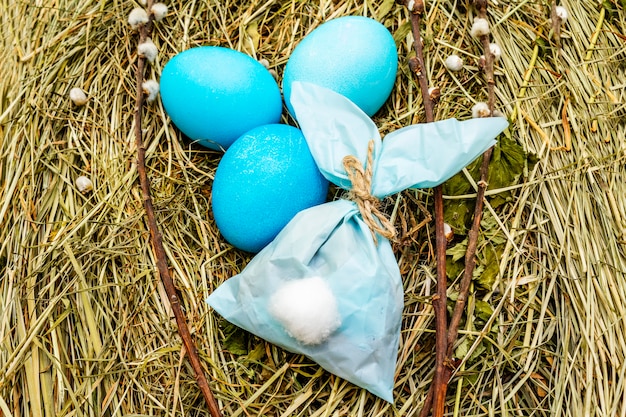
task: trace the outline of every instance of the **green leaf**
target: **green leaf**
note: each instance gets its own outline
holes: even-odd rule
[[[443,186],[443,192],[447,195],[459,195],[471,193],[473,192],[471,185],[468,181],[464,173],[461,171],[445,182]],[[478,178],[482,157],[479,157],[469,164],[466,168],[473,178]]]
[[[223,318],[220,322],[224,336],[223,346],[225,350],[235,355],[244,355],[248,354],[248,345],[250,334],[244,330],[232,324],[224,319]]]
[[[384,0],[376,12],[376,20],[381,21],[391,10],[394,6],[396,2],[396,0]]]
[[[258,50],[260,43],[261,36],[259,32],[258,21],[254,20],[255,21],[250,22],[245,29],[245,33],[247,37],[247,42],[244,43],[244,47],[243,49],[247,52],[252,55]]]
[[[475,202],[470,199],[466,200],[449,200],[444,203],[444,221],[449,224],[456,235],[466,235],[470,224],[472,215],[474,211]]]
[[[482,285],[480,285],[480,280],[482,279],[486,266],[483,264],[479,262],[480,263],[477,263],[473,271],[473,275],[472,278],[474,282],[477,282],[482,288]]]
[[[455,350],[455,357],[459,359],[464,359],[469,352],[469,350],[474,342],[475,338],[470,336],[466,336],[457,347]],[[472,353],[469,359],[470,362],[480,358],[486,349],[484,342],[480,342]]]
[[[477,254],[479,258],[479,263],[474,272],[473,278],[478,285],[484,289],[490,290],[495,282],[499,273],[500,265],[500,258],[503,251],[504,245],[495,246],[487,243]]]
[[[468,238],[465,238],[463,241],[447,249],[446,254],[447,255],[452,257],[452,261],[455,262],[462,259],[465,255],[467,249],[468,243]]]
[[[605,19],[607,21],[611,22],[618,17],[619,13],[618,11],[617,4],[611,1],[606,0],[602,2],[602,7],[606,10]],[[622,8],[624,3],[622,1]]]
[[[446,274],[449,280],[453,281],[463,272],[464,268],[464,264],[462,260],[457,261],[453,261],[449,255],[446,259]]]
[[[405,21],[407,22],[402,23],[394,33],[393,36],[394,40],[397,44],[404,41],[405,38],[412,29],[410,21]]]
[[[506,243],[507,239],[506,237],[500,228],[500,226],[491,212],[488,211],[483,214],[481,221],[481,228],[484,240],[489,241],[493,245],[497,246]]]
[[[259,362],[266,354],[265,346],[265,342],[259,342],[248,354],[246,358],[248,361],[255,362]]]
[[[513,139],[503,134],[494,148],[493,154],[489,165],[488,186],[490,190],[502,188],[517,184],[517,183],[525,168],[527,157],[522,147]],[[495,195],[490,198],[490,204],[495,208],[505,203],[511,199],[512,194],[509,190]]]
[[[471,342],[469,339],[469,337],[465,337],[457,347],[455,350],[455,357],[459,359],[464,359],[468,352],[469,352],[469,348],[471,347]]]
[[[521,146],[511,137],[511,132],[507,129],[495,145],[489,167],[488,186],[489,190],[505,188],[518,183],[525,169],[531,169],[538,160],[534,154],[526,154]],[[457,235],[464,235],[470,226],[475,204],[475,199],[470,198],[459,200],[445,200],[444,205],[444,219],[453,229]],[[443,184],[443,193],[450,196],[454,196],[475,193],[463,172],[459,172]],[[511,200],[512,196],[512,191],[504,191],[489,197],[490,204],[495,208]],[[482,157],[479,157],[466,168],[475,181],[479,180]]]
[[[482,320],[485,324],[490,318],[493,313],[493,308],[486,302],[482,300],[478,299],[475,301],[474,312],[475,316]]]
[[[452,200],[444,200],[444,220],[451,226],[455,233],[461,235],[466,234],[471,222],[471,218],[475,207],[475,199],[469,197],[468,199]],[[443,191],[444,195],[455,196],[474,193],[470,183],[463,172],[459,172],[443,184]],[[479,177],[480,162],[483,158],[478,158],[466,168],[474,179]]]

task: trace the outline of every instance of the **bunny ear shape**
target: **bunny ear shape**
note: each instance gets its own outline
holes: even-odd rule
[[[379,198],[396,193],[407,188],[429,188],[441,184],[461,170],[495,143],[495,137],[509,125],[505,118],[498,117],[465,120],[464,122],[453,119],[409,126],[388,134],[382,142],[382,147],[375,164],[372,185],[372,194]]]
[[[293,82],[290,100],[293,107],[296,119],[307,141],[310,150],[321,172],[328,180],[345,189],[349,189],[351,185],[343,165],[343,157],[354,154],[363,164],[367,159],[368,142],[374,139],[374,161],[380,148],[381,139],[377,127],[363,111],[347,98],[329,89],[305,82]]]
[[[374,139],[374,173],[372,183],[372,195],[381,198],[409,188],[429,188],[441,184],[461,170],[495,143],[495,139],[508,125],[507,119],[496,117],[460,121],[452,119],[409,126],[390,133],[381,141],[377,127],[366,114],[347,98],[331,90],[310,83],[294,82],[292,86],[291,102],[298,122],[320,171],[328,180],[345,189],[350,189],[351,185],[343,165],[343,157],[353,155],[364,164],[367,159],[368,142]]]

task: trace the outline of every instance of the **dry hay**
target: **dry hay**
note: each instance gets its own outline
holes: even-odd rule
[[[129,1],[47,0],[23,2],[1,1],[0,157],[0,416],[203,415],[203,402],[184,354],[154,266],[137,182],[132,127],[136,38],[125,22],[135,4]],[[508,190],[513,197],[497,207],[488,204],[486,236],[500,236],[495,282],[490,289],[475,288],[462,334],[465,361],[453,379],[448,404],[453,415],[626,416],[626,307],[626,222],[625,183],[626,21],[622,2],[563,1],[571,14],[562,31],[562,55],[550,39],[549,3],[522,1],[490,1],[493,38],[502,46],[503,56],[497,67],[497,105],[511,120],[510,136],[538,160],[528,165],[519,181],[489,192],[492,198]],[[228,327],[202,301],[215,287],[244,268],[250,256],[231,248],[220,237],[210,215],[210,186],[220,154],[195,147],[179,135],[158,102],[145,110],[149,173],[169,261],[195,339],[225,415],[310,416],[412,416],[419,410],[431,379],[434,364],[431,295],[433,285],[432,222],[422,207],[431,208],[429,191],[406,192],[391,200],[388,208],[406,238],[396,248],[406,292],[406,308],[396,375],[395,406],[326,373],[308,360],[237,332],[227,338]],[[375,120],[384,132],[423,120],[421,98],[405,62],[411,40],[406,10],[394,1],[175,1],[152,37],[161,52],[149,74],[156,77],[171,55],[194,46],[210,44],[232,47],[269,62],[279,76],[296,42],[326,19],[349,14],[374,16],[393,32],[402,59],[394,94]],[[469,35],[471,13],[463,1],[428,1],[424,41],[429,78],[443,90],[435,117],[468,118],[473,102],[486,99],[484,81],[476,65],[481,52]],[[469,64],[455,76],[444,70],[443,59],[455,51]],[[83,88],[90,98],[85,108],[72,107],[67,94],[74,85]],[[80,175],[90,176],[96,186],[91,194],[79,194],[73,182]],[[241,352],[228,352],[235,337]],[[471,201],[472,194],[454,198]],[[489,238],[478,249],[487,250]]]

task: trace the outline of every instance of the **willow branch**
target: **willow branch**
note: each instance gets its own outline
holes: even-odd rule
[[[421,16],[424,11],[424,5],[423,0],[419,0],[414,3],[412,12],[410,10],[412,30],[414,40],[413,43],[416,54],[416,56],[409,61],[410,69],[415,73],[419,83],[424,105],[426,122],[433,122],[434,120],[433,103],[428,92],[429,87],[426,73],[423,55],[423,46],[420,27],[421,21]]]
[[[212,417],[222,417],[217,403],[211,391],[196,348],[189,330],[186,319],[182,310],[175,286],[168,267],[161,234],[156,221],[151,195],[149,180],[147,176],[145,163],[146,149],[143,142],[142,131],[142,111],[144,100],[144,92],[142,86],[144,79],[144,73],[146,61],[144,57],[138,56],[137,60],[136,87],[136,100],[134,118],[138,162],[137,169],[142,193],[143,203],[146,215],[158,271],[169,300],[170,305],[176,320],[177,327],[195,374],[196,381],[204,397]],[[139,27],[139,44],[143,43],[150,35],[152,28],[152,14],[149,22]],[[153,2],[148,0],[147,7],[149,11]]]
[[[467,301],[470,287],[476,263],[475,257],[484,204],[485,193],[488,183],[489,165],[493,151],[493,147],[487,150],[483,155],[480,171],[480,179],[478,183],[477,197],[472,225],[468,235],[468,244],[465,255],[465,267],[463,276],[460,284],[459,293],[452,316],[448,333],[448,342],[447,357],[451,359],[453,352],[454,345],[457,339],[459,326]],[[487,82],[488,96],[488,104],[491,116],[493,115],[495,100],[495,95],[494,64],[495,58],[490,49],[489,35],[484,35],[479,38],[483,47],[485,62],[484,70]],[[487,14],[488,0],[477,0],[475,4],[479,17],[487,19]]]
[[[446,305],[447,299],[446,250],[447,242],[444,231],[443,206],[443,195],[441,185],[434,188],[435,223],[436,251],[437,285],[436,293],[432,300],[435,312],[436,342],[436,354],[434,378],[431,386],[435,389],[428,394],[422,412],[428,414],[432,404],[434,417],[442,417],[444,409],[448,381],[450,372],[446,363],[447,343],[447,316]],[[417,76],[423,100],[425,111],[426,123],[434,122],[433,103],[430,97],[426,72],[423,56],[423,47],[420,27],[421,23],[421,17],[424,12],[424,0],[406,2],[411,14],[411,20],[416,57],[410,60],[410,68]]]
[[[479,37],[482,45],[485,58],[484,72],[486,78],[488,98],[488,105],[491,116],[493,114],[495,103],[495,80],[494,71],[495,57],[490,48],[490,39],[489,35],[484,35]],[[488,0],[476,0],[475,5],[478,13],[478,17],[487,19],[487,14]]]

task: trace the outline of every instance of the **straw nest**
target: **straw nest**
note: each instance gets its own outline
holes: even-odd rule
[[[0,416],[201,415],[205,410],[156,272],[138,186],[133,133],[136,39],[126,20],[134,2],[77,0],[18,2],[2,0],[0,60],[0,343]],[[492,37],[504,51],[496,67],[497,107],[510,119],[509,146],[516,147],[519,173],[490,191],[478,259],[489,282],[475,282],[456,355],[464,361],[452,379],[448,402],[450,415],[626,416],[626,255],[626,179],[625,175],[626,25],[623,2],[562,1],[570,16],[562,28],[560,53],[551,35],[549,2],[491,1]],[[286,352],[225,324],[203,301],[212,290],[244,267],[251,257],[225,244],[212,220],[210,197],[212,178],[221,155],[190,144],[170,122],[158,100],[144,109],[149,174],[168,259],[189,323],[216,396],[226,416],[411,416],[418,412],[431,381],[434,361],[431,297],[434,265],[430,190],[407,191],[385,202],[403,238],[395,247],[406,293],[406,308],[396,371],[395,404],[389,404],[326,372],[306,358]],[[279,77],[292,50],[303,36],[328,19],[350,14],[374,17],[388,27],[396,40],[401,60],[395,90],[375,119],[383,133],[424,119],[420,93],[406,63],[412,40],[405,7],[390,0],[342,1],[173,1],[167,17],[152,34],[160,52],[147,77],[156,77],[173,54],[198,45],[223,45],[268,61]],[[435,118],[469,118],[473,103],[486,100],[485,81],[477,65],[481,50],[469,34],[474,11],[460,0],[428,1],[424,43],[429,80],[442,91]],[[455,218],[472,199],[472,181],[465,174],[467,190],[447,194],[448,215]],[[462,72],[449,73],[443,61],[454,52],[467,64]],[[89,100],[84,107],[74,107],[68,96],[73,86],[83,88]],[[83,195],[75,185],[76,177],[89,176],[94,190]],[[450,250],[464,243],[462,223]],[[511,157],[503,148],[495,162]],[[451,276],[450,295],[454,297],[456,276]],[[508,169],[495,164],[491,171]]]

